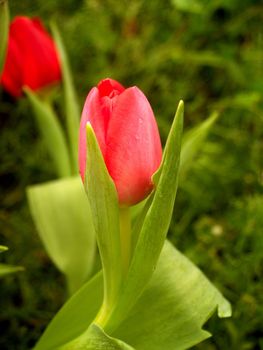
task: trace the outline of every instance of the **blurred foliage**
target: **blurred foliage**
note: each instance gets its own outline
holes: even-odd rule
[[[138,85],[149,98],[158,120],[163,140],[167,135],[179,99],[184,99],[186,107],[186,128],[196,125],[215,110],[219,112],[219,118],[206,144],[182,183],[178,195],[174,217],[169,236],[179,249],[196,262],[232,303],[234,315],[232,319],[224,320],[213,319],[206,325],[214,337],[200,345],[195,349],[231,349],[236,350],[263,349],[263,288],[262,284],[263,242],[262,228],[263,206],[262,170],[263,166],[263,49],[263,5],[261,0],[176,0],[128,1],[106,0],[44,0],[26,1],[11,0],[10,4],[11,16],[22,14],[42,17],[47,25],[51,19],[56,19],[68,52],[80,101],[82,105],[88,90],[102,78],[109,76],[120,81],[127,86]],[[25,188],[28,184],[42,182],[55,177],[26,100],[14,101],[2,91],[0,99],[1,150],[0,177],[1,181],[0,228],[0,243],[10,247],[10,253],[3,256],[3,263],[25,266],[26,271],[16,276],[9,276],[1,281],[0,303],[1,307],[0,324],[1,333],[0,349],[27,349],[31,347],[55,312],[64,301],[65,295],[62,278],[49,261],[37,237],[25,200]]]

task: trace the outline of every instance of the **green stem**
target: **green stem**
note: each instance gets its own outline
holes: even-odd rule
[[[125,279],[127,275],[129,268],[131,256],[131,224],[130,209],[127,207],[123,207],[119,209],[120,211],[119,219],[120,221],[120,236],[121,250],[122,272],[122,284]],[[110,305],[108,304],[107,299],[104,299],[102,306],[94,322],[102,327],[104,327],[107,323],[115,306],[115,303]],[[116,298],[115,302],[118,300]]]
[[[72,175],[78,174],[78,134],[80,113],[77,96],[73,80],[69,62],[62,38],[58,29],[54,22],[52,25],[52,29],[55,40],[59,53],[62,69],[63,81],[64,97],[65,103],[66,121],[68,137],[70,154],[71,159]]]
[[[131,254],[131,222],[130,211],[129,207],[123,207],[121,208],[120,209],[120,231],[121,253],[122,261],[123,275],[123,279],[125,279],[129,269]]]
[[[8,37],[9,19],[9,13],[8,2],[7,0],[4,0],[0,1],[0,77],[4,66],[6,54],[7,45],[8,41]]]
[[[54,167],[57,173],[58,177],[67,177],[71,175],[71,171],[69,154],[65,135],[62,127],[59,121],[57,116],[54,111],[52,105],[48,102],[42,101],[40,97],[34,92],[28,88],[25,88],[24,91],[27,96],[33,110],[38,126],[39,130],[46,145],[47,152],[49,153],[50,157],[53,161]]]

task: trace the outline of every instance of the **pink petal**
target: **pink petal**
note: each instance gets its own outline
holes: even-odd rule
[[[107,132],[105,161],[110,174],[114,181],[119,195],[119,199],[120,203],[129,205],[137,203],[148,195],[152,189],[151,177],[160,165],[162,153],[160,138],[156,122],[150,105],[147,99],[138,88],[134,87],[126,90],[120,95],[113,109]]]

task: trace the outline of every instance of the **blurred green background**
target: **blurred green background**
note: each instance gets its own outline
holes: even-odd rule
[[[169,237],[177,247],[195,262],[218,287],[234,306],[232,319],[220,320],[213,316],[206,326],[213,334],[212,338],[199,345],[195,349],[219,349],[258,350],[263,349],[263,200],[263,105],[263,3],[259,0],[175,0],[129,1],[107,0],[44,0],[26,1],[10,0],[11,17],[19,14],[41,17],[47,26],[52,19],[57,21],[70,59],[80,103],[82,106],[88,90],[104,77],[111,77],[120,81],[126,86],[136,85],[144,91],[151,103],[157,118],[163,140],[165,140],[179,99],[184,99],[186,106],[186,130],[207,118],[214,111],[218,111],[220,116],[207,141],[180,187]],[[66,295],[63,278],[49,260],[39,240],[27,207],[25,189],[27,185],[46,181],[55,177],[43,144],[39,137],[32,113],[26,100],[14,101],[1,90],[0,95],[1,154],[0,171],[1,191],[0,218],[0,243],[8,246],[10,251],[1,255],[1,262],[25,266],[25,272],[2,279],[0,291],[0,349],[28,349],[32,347],[56,311],[64,302]]]

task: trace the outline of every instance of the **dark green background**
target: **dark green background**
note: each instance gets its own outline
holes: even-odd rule
[[[262,106],[263,98],[263,1],[243,0],[213,0],[128,1],[108,0],[103,1],[49,0],[22,1],[10,0],[11,16],[19,14],[42,17],[47,27],[51,19],[57,21],[69,55],[81,106],[89,89],[105,76],[115,78],[127,86],[136,85],[144,91],[151,103],[158,121],[163,141],[165,140],[179,99],[184,99],[186,106],[186,129],[198,124],[216,110],[220,112],[220,117],[207,142],[194,162],[191,170],[181,184],[177,199],[173,221],[169,234],[170,239],[205,272],[231,302],[233,307],[233,318],[219,321],[215,316],[207,323],[207,328],[213,332],[214,337],[199,345],[195,349],[231,349],[236,350],[263,349],[263,270],[263,201],[262,174],[263,128]],[[62,304],[66,295],[63,278],[50,262],[38,238],[28,210],[25,195],[25,187],[30,184],[46,181],[55,177],[43,144],[39,138],[33,116],[26,100],[15,101],[2,91],[0,97],[1,154],[0,171],[1,190],[0,217],[0,243],[9,246],[10,251],[1,255],[1,261],[24,266],[25,272],[0,280],[0,349],[25,349],[31,348],[55,312]]]

